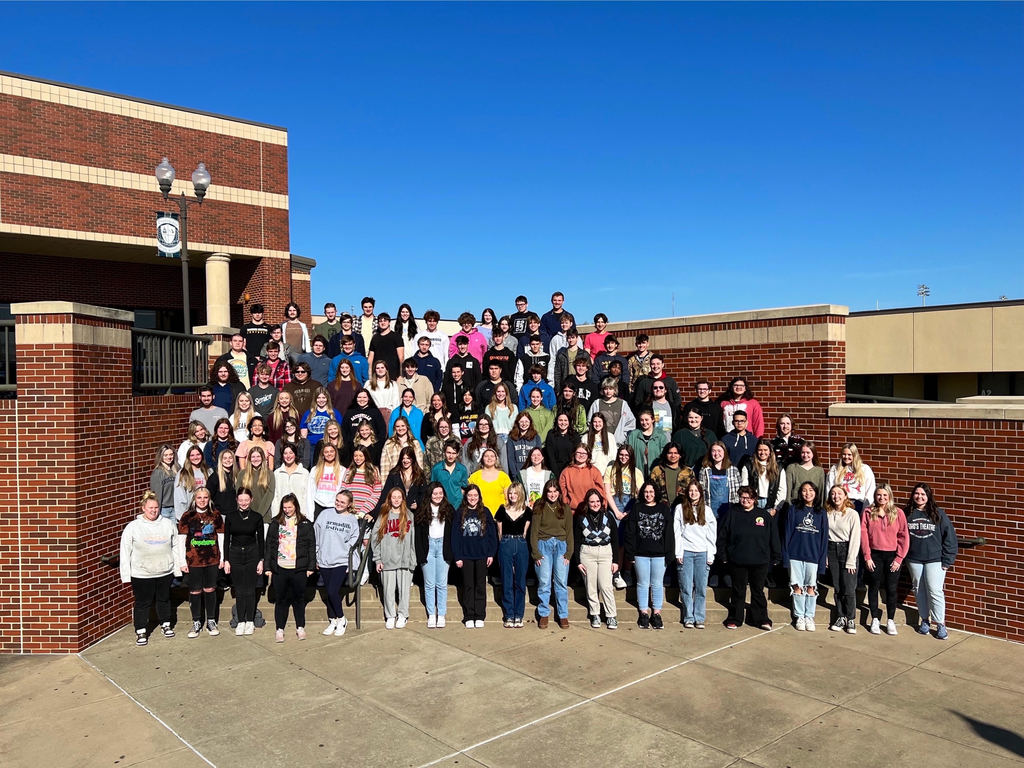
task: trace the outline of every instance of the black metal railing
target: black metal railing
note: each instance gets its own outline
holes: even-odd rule
[[[0,320],[0,397],[9,397],[15,395],[17,391],[15,330],[15,322],[12,318],[8,320]]]
[[[151,330],[132,329],[133,377],[133,389],[138,392],[153,394],[171,392],[177,389],[190,389],[207,382],[209,377],[208,358],[210,340],[206,337]]]

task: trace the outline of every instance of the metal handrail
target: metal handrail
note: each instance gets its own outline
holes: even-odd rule
[[[0,335],[2,335],[2,345],[0,345],[0,387],[0,393],[16,393],[17,387],[15,328],[15,322],[12,318],[8,320],[0,320]]]
[[[349,606],[355,605],[355,613],[356,629],[361,629],[361,594],[362,578],[367,566],[369,558],[369,546],[361,548],[366,535],[367,522],[364,518],[359,520],[359,536],[356,543],[350,549],[348,559],[348,591],[344,596],[345,604]],[[360,564],[357,569],[353,569],[353,559],[357,553],[360,557]]]
[[[137,391],[157,393],[196,387],[208,381],[208,361],[210,340],[205,337],[179,333],[133,328],[132,333],[133,373],[133,388]]]

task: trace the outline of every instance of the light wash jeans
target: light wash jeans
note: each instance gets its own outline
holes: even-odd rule
[[[636,588],[638,608],[641,612],[646,611],[649,607],[658,612],[662,609],[664,591],[665,557],[654,557],[634,556],[634,567],[636,575]]]
[[[810,562],[791,560],[789,567],[789,579],[791,591],[793,608],[793,615],[795,619],[804,618],[814,618],[817,598],[817,589],[816,585],[818,568],[818,564]],[[793,584],[802,588],[802,594],[793,593]],[[807,594],[808,588],[814,588],[815,594]]]
[[[944,583],[946,571],[939,562],[924,563],[907,561],[914,587],[919,615],[922,623],[933,621],[938,624],[945,624],[945,612]]]
[[[538,616],[549,617],[551,610],[549,605],[553,581],[554,587],[556,613],[559,618],[568,618],[568,593],[567,584],[568,566],[564,561],[567,545],[565,541],[555,538],[549,538],[538,541],[537,547],[541,555],[541,564],[536,569],[538,584]]]
[[[445,616],[446,612],[449,564],[443,559],[443,539],[430,538],[427,559],[426,563],[422,566],[426,609],[428,616],[434,615]]]
[[[175,511],[173,506],[168,507],[161,507],[160,512],[161,516],[171,520],[175,520]]]
[[[684,622],[705,622],[706,616],[706,594],[708,583],[708,577],[707,552],[699,552],[683,551],[683,564],[677,564],[677,571],[680,593],[683,605],[683,616]]]

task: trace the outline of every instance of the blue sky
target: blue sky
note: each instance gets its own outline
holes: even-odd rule
[[[855,310],[914,305],[919,282],[931,286],[931,304],[1024,297],[1024,4],[369,4],[94,4],[2,5],[1,69],[286,126],[289,130],[291,250],[319,261],[313,280],[314,306],[330,299],[345,307],[369,292],[389,311],[408,300],[417,314],[432,306],[446,316],[490,306],[507,313],[521,291],[542,311],[552,290],[564,290],[567,307],[585,318],[604,310],[612,320],[667,316],[689,314],[822,302],[846,304]]]

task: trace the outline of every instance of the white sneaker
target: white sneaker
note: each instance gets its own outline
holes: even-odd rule
[[[428,615],[427,628],[436,628],[437,617],[434,615]]]
[[[299,641],[305,640],[307,636],[304,627],[300,627],[296,629],[296,635]]]
[[[344,635],[346,631],[348,622],[346,617],[343,617],[337,620],[334,631],[334,636],[340,637]]]
[[[245,627],[247,622],[237,622],[235,630],[235,635],[240,636],[244,635]]]
[[[399,629],[403,628],[407,625],[408,621],[407,617],[403,615],[398,615],[395,626]]]
[[[246,626],[244,632],[245,635],[253,635],[255,627],[254,622],[246,622]]]
[[[844,617],[840,617],[830,626],[830,630],[835,632],[841,631],[845,628],[846,624],[846,620]]]
[[[869,630],[870,634],[878,635],[881,633],[880,626],[880,622],[878,618],[873,618],[870,625]]]
[[[805,627],[806,631],[812,632],[816,631],[816,626],[813,617],[805,617]]]
[[[806,627],[805,617],[801,616],[796,618],[795,625],[795,629],[798,631],[805,631]]]
[[[284,629],[277,629],[275,633],[275,643],[283,643],[285,640]]]
[[[886,627],[886,633],[891,636],[894,636],[898,634],[897,627],[895,621],[891,619],[888,619]]]
[[[442,615],[437,616],[436,627],[439,628],[444,628],[446,625],[446,616]]]
[[[475,622],[472,620],[467,620],[463,623],[467,629],[473,629],[475,626]]]
[[[393,616],[386,619],[385,625],[385,629],[390,630],[394,629],[396,625],[396,620]]]
[[[626,589],[627,585],[625,581],[620,573],[616,573],[613,578],[613,585],[617,590],[621,590]]]
[[[322,634],[326,636],[333,635],[337,625],[337,619],[330,619],[326,628],[323,630]]]
[[[484,620],[476,620],[475,623],[475,628],[484,628],[485,624]]]

